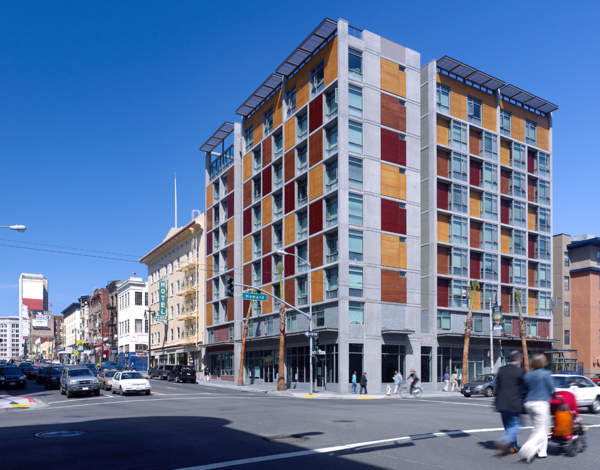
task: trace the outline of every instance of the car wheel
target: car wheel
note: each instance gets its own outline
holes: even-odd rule
[[[470,393],[464,393],[464,397],[468,398],[472,396],[471,395]]]
[[[494,396],[492,387],[487,387],[485,391],[485,396],[488,397],[492,397]]]
[[[72,398],[73,396],[70,390],[67,388],[66,394],[68,399]]]
[[[589,411],[594,414],[598,414],[600,411],[600,396],[597,396],[594,400],[592,404],[589,408]]]
[[[146,395],[150,395],[151,391],[150,390],[146,390],[145,394],[146,392]]]
[[[114,388],[112,388],[111,391],[112,394],[115,394],[116,392]]]
[[[99,396],[100,394],[100,390],[95,390],[94,392],[94,396]]]
[[[122,387],[119,387],[119,394],[122,396],[124,396],[124,393]]]
[[[21,387],[22,389],[26,389],[27,387],[27,382],[25,381]]]

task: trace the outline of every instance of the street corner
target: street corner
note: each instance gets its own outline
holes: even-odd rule
[[[32,398],[28,397],[5,395],[0,395],[0,410],[13,409],[27,409],[32,408],[37,406],[37,402]]]

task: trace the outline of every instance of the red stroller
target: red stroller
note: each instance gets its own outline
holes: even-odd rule
[[[579,408],[577,404],[575,396],[570,392],[561,392],[556,393],[557,397],[550,400],[551,413],[554,423],[549,437],[551,441],[564,446],[568,456],[573,457],[578,453],[584,451],[586,447],[585,431],[579,419]]]

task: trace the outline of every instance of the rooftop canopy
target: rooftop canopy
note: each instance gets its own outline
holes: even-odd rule
[[[437,61],[437,67],[449,73],[451,73],[461,78],[494,91],[505,85],[505,82],[498,79],[449,57],[445,56]]]
[[[234,128],[234,124],[226,121],[220,127],[200,148],[200,151],[211,152],[219,145],[230,135]]]
[[[504,87],[500,90],[501,94],[508,99],[517,101],[531,108],[543,113],[553,112],[559,107],[549,102],[509,84]]]

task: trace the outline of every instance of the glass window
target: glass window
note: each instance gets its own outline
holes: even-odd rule
[[[363,189],[363,165],[362,160],[353,157],[349,157],[349,187],[356,189]]]
[[[354,121],[349,121],[349,150],[355,152],[362,153],[363,149],[363,131],[362,124]]]
[[[327,200],[326,201],[326,228],[331,227],[337,224],[338,206],[338,200],[336,196]]]
[[[254,230],[255,230],[261,227],[261,206],[259,205],[254,207],[253,208],[253,220]]]
[[[349,79],[362,82],[362,52],[349,48],[348,51],[349,73]]]
[[[537,125],[534,121],[526,120],[525,127],[525,140],[526,144],[535,145],[536,145],[537,135]]]
[[[512,336],[512,322],[510,318],[506,318],[504,321],[503,327],[503,331],[505,335],[510,336]]]
[[[564,279],[564,290],[566,291],[570,291],[570,280],[569,276],[565,276]]]
[[[307,150],[307,146],[302,148],[298,148],[297,151],[297,175],[303,174],[307,170],[308,166]]]
[[[477,333],[481,333],[483,330],[483,322],[482,315],[480,314],[474,314],[473,317],[473,331]]]
[[[349,224],[362,225],[363,221],[363,199],[362,195],[350,193],[349,196]]]
[[[542,180],[538,180],[535,190],[535,197],[537,202],[541,204],[550,205],[550,183]]]
[[[311,98],[316,96],[319,92],[323,90],[324,86],[324,63],[322,60],[317,66],[310,71],[310,84]]]
[[[334,262],[338,260],[338,237],[337,233],[326,234],[326,263],[330,263]]]
[[[537,229],[540,231],[550,233],[550,210],[548,209],[538,208],[537,213],[538,225]]]
[[[269,135],[273,130],[273,108],[270,108],[263,116],[263,137],[265,137]]]
[[[272,269],[272,277],[273,281],[279,281],[280,279],[278,268],[279,263],[282,263],[283,261],[282,255],[277,254],[273,254],[272,257],[273,266]]]
[[[354,297],[363,297],[363,268],[359,267],[351,266],[349,268],[349,296]]]
[[[308,184],[306,179],[299,181],[297,181],[297,203],[298,208],[303,206],[307,204],[308,200]]]
[[[283,214],[283,198],[281,193],[280,193],[273,196],[273,218],[276,220],[282,218]]]
[[[349,302],[349,324],[364,324],[364,304],[359,302]]]
[[[469,283],[468,281],[464,281],[453,279],[451,282],[451,294],[452,306],[455,307],[467,308],[467,291]]]
[[[551,294],[547,292],[539,292],[539,316],[552,316],[551,301]]]
[[[278,163],[273,165],[273,180],[274,188],[276,189],[282,186],[283,185],[282,164],[283,163]]]
[[[273,284],[273,294],[275,298],[273,300],[273,309],[277,311],[278,311],[280,307],[280,303],[279,299],[283,298],[282,297],[281,291],[281,287],[279,283],[275,283],[277,284]],[[289,315],[288,313],[288,317],[289,319]]]
[[[484,162],[483,165],[483,174],[482,172],[483,179],[482,183],[483,187],[494,190],[498,190],[498,170],[497,165],[488,162]]]
[[[485,193],[483,198],[484,208],[484,218],[494,220],[498,220],[498,196],[493,194]]]
[[[478,125],[481,125],[482,107],[481,101],[469,96],[467,98],[467,117],[468,122]]]
[[[453,179],[457,179],[463,181],[468,181],[467,166],[467,156],[454,152],[452,154],[452,175],[451,175]]]
[[[281,132],[278,132],[273,138],[273,149],[274,159],[276,159],[283,155],[283,137]]]
[[[349,230],[349,259],[356,261],[363,261],[363,232],[354,230]]]
[[[308,257],[308,246],[305,244],[297,246],[297,255],[300,259],[296,258],[297,268],[298,273],[306,272],[308,269],[308,263],[307,265]]]
[[[349,114],[353,116],[362,117],[363,113],[363,93],[362,88],[353,85],[349,85]]]
[[[253,285],[256,286],[260,286],[261,284],[261,263],[259,262],[260,263],[255,263],[252,265],[253,273]],[[255,302],[259,304],[261,303],[259,302]]]
[[[491,159],[496,160],[498,159],[497,150],[497,137],[489,132],[484,131],[483,136],[480,142],[480,156]]]
[[[337,103],[337,87],[335,90],[327,94],[325,98],[326,112],[326,119],[327,121],[331,119],[337,115],[338,108]]]
[[[307,237],[308,233],[308,221],[307,212],[305,211],[306,212],[301,212],[297,214],[298,232],[298,240],[301,240]]]
[[[324,308],[316,308],[316,309],[313,314],[314,320],[315,318],[315,322],[314,326],[317,327],[321,327],[325,326],[325,313],[323,309]]]
[[[455,243],[464,244],[468,244],[467,219],[462,217],[452,216],[452,231],[451,238],[450,242]]]
[[[218,181],[216,181],[213,186],[213,198],[215,202],[219,200],[220,192],[220,186]]]
[[[483,301],[482,310],[489,310],[492,303],[496,302],[497,298],[497,287],[487,284],[485,284],[483,288]]]
[[[326,157],[332,156],[337,153],[338,147],[338,130],[337,125],[330,128],[326,129],[325,134],[325,153]]]
[[[546,288],[550,288],[551,286],[551,267],[550,265],[540,264],[539,267],[539,287]]]
[[[296,111],[296,88],[295,86],[287,92],[287,116],[288,118],[293,115]]]
[[[286,323],[287,321],[286,329],[289,331],[296,331],[297,327],[297,321],[296,314],[294,313],[288,313],[287,316]]]
[[[457,148],[463,150],[467,150],[467,125],[458,121],[452,121],[449,131],[451,134],[449,141],[451,142],[452,147]]]
[[[550,177],[550,155],[544,152],[538,151],[535,161],[535,173],[540,176],[546,177]]]
[[[307,137],[308,133],[307,119],[307,115],[306,113],[300,116],[297,116],[297,137],[298,141],[300,141]]]
[[[217,301],[214,305],[213,303],[213,324],[219,324],[219,304]]]
[[[463,249],[456,248],[452,248],[452,256],[451,260],[452,266],[452,273],[455,275],[464,276],[468,276],[467,254],[467,250]]]
[[[297,280],[297,302],[299,306],[306,305],[308,304],[307,285],[307,278],[303,277],[299,277]]]
[[[511,133],[511,113],[505,110],[501,110],[500,113],[500,129],[501,129],[500,133],[503,135],[508,136],[510,137]]]
[[[337,161],[329,163],[325,166],[326,187],[326,191],[328,192],[333,190],[337,188],[338,182],[338,165]]]
[[[261,191],[262,187],[261,186],[261,180],[260,175],[253,180],[253,195],[254,201],[257,201],[261,199]]]
[[[451,209],[455,211],[467,213],[468,208],[467,187],[456,184],[452,184],[450,194]]]
[[[498,280],[498,256],[487,253],[484,253],[483,274],[483,279],[494,280]]]
[[[564,344],[566,345],[570,345],[570,330],[564,330]]]
[[[570,302],[564,302],[564,316],[566,317],[570,317]]]
[[[251,125],[246,129],[245,134],[245,149],[247,153],[253,146],[253,126]]]
[[[527,165],[526,163],[526,159],[525,146],[521,145],[522,144],[513,143],[511,147],[510,154],[510,163],[513,167],[525,170]]]
[[[527,319],[526,322],[526,335],[529,336],[538,336],[537,329],[538,324],[537,320],[533,320]]]
[[[483,223],[484,235],[484,248],[491,250],[498,250],[498,227],[495,225],[487,223]]]
[[[511,266],[510,271],[510,278],[511,278],[510,282],[518,284],[526,284],[526,263],[524,260],[514,259]]]
[[[524,174],[519,173],[515,171],[512,174],[510,181],[510,195],[517,197],[523,198],[527,198],[526,191],[526,178]]]
[[[564,252],[564,265],[565,267],[569,267],[570,265],[570,259],[569,254],[568,252]]]
[[[253,169],[255,172],[261,168],[261,152],[260,147],[258,148],[253,153]]]
[[[334,268],[326,269],[326,298],[329,299],[337,298],[338,292],[338,267]]]
[[[551,260],[551,241],[549,237],[539,236],[538,245],[538,259]]]
[[[447,87],[437,83],[436,88],[436,103],[437,111],[442,113],[449,114],[450,98],[450,89]]]
[[[261,254],[261,249],[262,245],[261,240],[261,236],[262,235],[258,234],[257,235],[253,235],[253,259],[257,259],[260,258]]]
[[[282,248],[283,244],[282,231],[282,225],[280,224],[274,224],[273,227],[274,245],[274,249],[278,249]]]
[[[451,328],[451,315],[449,311],[438,311],[437,314],[437,329],[444,330],[450,330]]]

